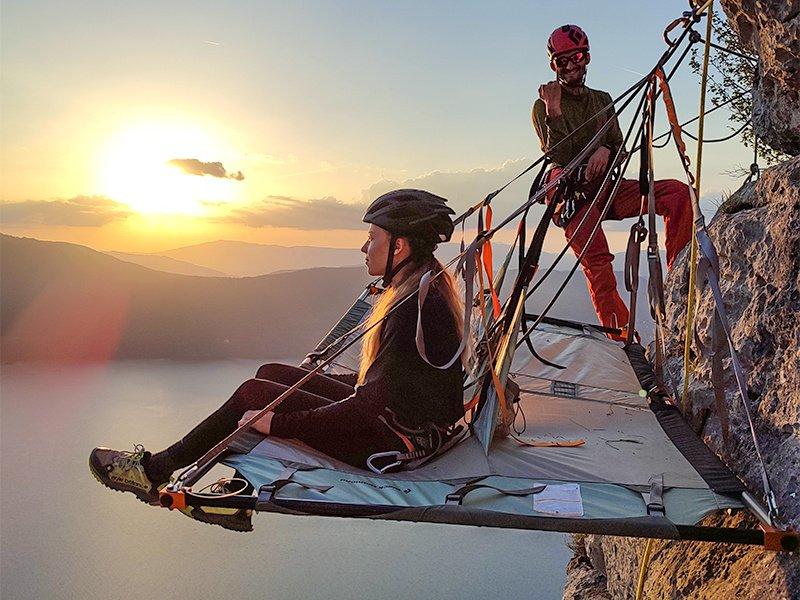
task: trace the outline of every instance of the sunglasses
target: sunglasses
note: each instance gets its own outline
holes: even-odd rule
[[[553,59],[554,64],[561,69],[565,68],[568,64],[568,63],[572,63],[576,65],[579,65],[585,62],[589,52],[579,51],[570,55],[564,56],[560,56]]]

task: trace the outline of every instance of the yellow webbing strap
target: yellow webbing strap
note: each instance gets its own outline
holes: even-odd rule
[[[653,541],[651,537],[647,541],[639,567],[639,571],[637,583],[635,599],[638,600],[642,600],[644,585],[651,555]]]
[[[681,399],[682,411],[686,412],[688,397],[689,379],[693,371],[693,365],[690,359],[690,353],[696,306],[695,285],[698,255],[698,246],[693,223],[693,233],[691,238],[690,265],[686,325],[684,344],[684,351],[683,386]],[[700,199],[700,191],[704,127],[705,107],[710,46],[713,30],[713,0],[708,5],[704,52],[704,56],[701,79],[700,110],[699,116],[697,153],[694,184],[696,197]]]

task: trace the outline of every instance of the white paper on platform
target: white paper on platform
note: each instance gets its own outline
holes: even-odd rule
[[[557,516],[566,517],[582,517],[584,512],[579,483],[568,483],[566,484],[547,484],[545,489],[533,496],[534,510],[541,513]],[[542,485],[538,483],[535,485]]]

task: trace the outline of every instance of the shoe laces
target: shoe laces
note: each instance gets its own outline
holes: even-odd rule
[[[123,471],[127,470],[138,469],[143,471],[142,459],[144,458],[145,452],[145,447],[141,444],[134,444],[134,452],[126,451],[119,451],[118,455],[113,460],[113,465]]]

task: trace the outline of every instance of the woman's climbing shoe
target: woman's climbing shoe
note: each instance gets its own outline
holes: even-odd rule
[[[152,482],[147,476],[143,462],[149,455],[142,445],[136,444],[133,452],[116,450],[105,448],[95,448],[91,453],[89,459],[90,470],[96,479],[105,486],[117,491],[134,493],[139,500],[152,505],[159,505],[159,490],[165,483],[157,484]]]

